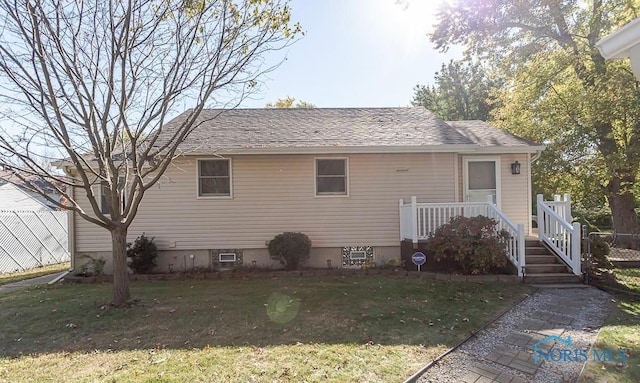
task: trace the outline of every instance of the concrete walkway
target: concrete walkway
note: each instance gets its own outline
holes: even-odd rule
[[[454,382],[477,383],[571,382],[576,380],[584,365],[584,358],[571,357],[579,350],[588,350],[596,340],[597,331],[609,314],[611,295],[592,287],[560,288],[552,287],[540,289],[508,312],[502,317],[426,371],[417,382]]]
[[[24,280],[0,286],[0,293],[7,292],[11,292],[37,285],[43,285],[48,283],[52,281],[59,276],[67,272],[65,271],[63,272],[59,272],[46,275],[34,278]]]

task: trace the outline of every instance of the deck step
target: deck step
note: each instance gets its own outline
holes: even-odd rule
[[[559,264],[562,263],[558,260],[556,256],[547,254],[545,255],[532,255],[525,253],[526,254],[525,261],[527,266],[531,265],[532,264]]]
[[[549,254],[551,255],[550,251],[546,248],[541,246],[531,247],[526,247],[525,245],[525,254],[530,255],[542,255]]]
[[[582,282],[582,276],[574,275],[566,265],[552,252],[538,240],[534,239],[527,239],[525,242],[525,283],[538,284],[574,284]]]
[[[582,277],[569,273],[535,273],[531,274],[527,273],[524,278],[524,282],[530,284],[559,284],[578,283],[582,283]]]
[[[558,263],[541,263],[537,264],[529,264],[525,266],[526,274],[547,274],[552,273],[550,274],[561,273],[568,273],[569,271],[565,264]]]

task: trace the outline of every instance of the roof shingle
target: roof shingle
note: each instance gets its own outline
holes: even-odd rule
[[[481,146],[530,146],[530,143],[480,121],[447,123],[422,107],[403,107],[399,108],[347,108],[235,109],[225,110],[217,109],[203,110],[197,120],[198,127],[180,146],[181,152],[206,153],[221,149],[314,148],[341,147],[353,148],[380,147],[404,147],[427,148],[441,145],[471,148]],[[165,133],[170,133],[174,127],[185,119],[192,112],[188,109],[165,126]]]

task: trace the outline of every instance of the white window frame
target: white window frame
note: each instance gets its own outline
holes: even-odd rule
[[[197,158],[196,161],[196,199],[233,199],[233,164],[231,158]],[[227,161],[229,165],[229,195],[200,195],[200,161]]]
[[[496,182],[496,206],[501,208],[501,197],[502,181],[501,183],[502,173],[501,156],[464,156],[463,159],[463,201],[467,202],[467,196],[469,189],[468,166],[469,162],[476,162],[493,161],[495,162]]]
[[[226,263],[233,263],[237,262],[237,254],[235,253],[219,253],[218,256],[218,262],[221,263],[225,264]],[[229,256],[231,255],[233,256],[233,260],[223,260],[222,257],[225,256]]]
[[[314,182],[314,196],[318,198],[336,198],[334,197],[342,198],[350,196],[350,186],[349,157],[314,157],[314,172],[313,176]],[[345,160],[345,185],[346,189],[344,194],[342,193],[324,193],[318,194],[317,186],[318,172],[317,174],[318,169],[317,165],[319,160]]]
[[[349,258],[353,260],[366,260],[367,258],[367,252],[364,250],[351,250],[349,253]],[[361,253],[362,255],[362,257],[354,257],[354,253]]]

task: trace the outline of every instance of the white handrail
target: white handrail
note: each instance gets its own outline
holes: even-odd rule
[[[516,266],[519,276],[522,277],[524,273],[525,261],[525,249],[524,228],[524,224],[515,224],[501,211],[493,203],[489,203],[488,216],[498,222],[497,227],[498,230],[504,230],[508,232],[510,236],[507,242],[507,254],[511,263]]]
[[[570,217],[570,208],[564,208],[560,215],[554,208],[555,206],[550,206],[551,201],[544,201],[543,197],[540,193],[537,198],[538,234],[541,241],[551,248],[572,270],[575,275],[581,275],[580,232],[580,223],[569,223],[564,217]]]

